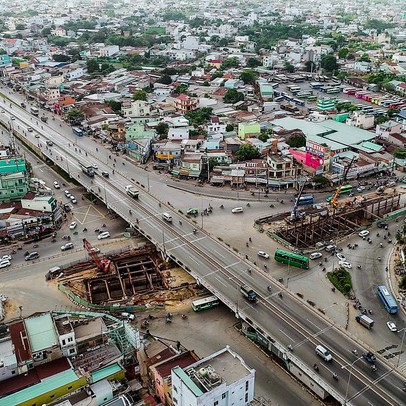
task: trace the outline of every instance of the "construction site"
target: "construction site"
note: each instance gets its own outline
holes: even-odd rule
[[[303,250],[316,248],[318,243],[323,243],[345,237],[361,227],[365,227],[376,221],[382,220],[385,215],[400,208],[400,194],[395,189],[391,189],[389,193],[383,194],[372,193],[354,198],[350,197],[339,201],[336,195],[331,200],[329,205],[317,205],[298,210],[296,203],[291,212],[281,213],[256,220],[257,227],[284,245]]]
[[[160,254],[152,244],[144,243],[135,249],[131,249],[118,254],[108,254],[100,256],[88,241],[84,239],[83,244],[91,259],[87,261],[80,262],[60,270],[57,275],[48,275],[48,279],[53,279],[63,287],[62,291],[69,291],[83,303],[87,303],[89,308],[102,307],[110,308],[115,305],[119,308],[135,306],[139,307],[143,306],[148,307],[171,305],[177,302],[195,295],[198,291],[195,280],[187,273],[170,262],[165,262]]]

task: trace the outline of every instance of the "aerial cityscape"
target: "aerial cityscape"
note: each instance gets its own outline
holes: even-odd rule
[[[133,2],[128,0],[0,1],[0,406],[117,406],[146,405],[195,406],[406,405],[406,3],[399,1],[286,2],[226,1]]]

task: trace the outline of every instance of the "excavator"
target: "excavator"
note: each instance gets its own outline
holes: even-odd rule
[[[105,273],[109,272],[110,268],[111,262],[109,259],[105,258],[100,259],[97,253],[94,249],[93,247],[87,239],[83,239],[83,246],[87,251],[89,255],[92,259],[93,261],[96,265],[98,270],[104,273]]]
[[[342,180],[335,193],[330,203],[335,209],[338,205],[337,200],[340,193],[342,187],[345,183],[347,179],[348,172],[352,165],[355,159],[355,156],[353,156],[349,164],[344,170],[343,176]]]

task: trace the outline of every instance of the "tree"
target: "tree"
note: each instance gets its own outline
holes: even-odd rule
[[[234,104],[240,101],[243,101],[244,99],[244,94],[240,92],[239,92],[235,89],[229,89],[223,98],[224,103],[229,103]]]
[[[88,73],[98,72],[99,70],[99,63],[95,60],[97,59],[88,59],[86,63],[86,65]]]
[[[346,47],[342,48],[338,51],[338,57],[341,59],[345,59],[349,53],[349,52],[348,48],[344,48]]]
[[[213,108],[209,107],[204,107],[204,108],[197,110],[188,112],[183,115],[189,120],[190,125],[197,127],[202,125],[209,121],[211,117]]]
[[[229,123],[230,124],[227,124],[226,128],[226,132],[230,132],[234,130],[234,126],[233,125]]]
[[[17,24],[16,23],[15,29],[18,30],[24,30],[26,29],[26,25],[21,23]]]
[[[225,59],[221,65],[221,70],[231,69],[234,68],[238,68],[240,65],[238,58],[234,57],[233,58],[229,58]]]
[[[44,37],[49,36],[51,33],[51,28],[45,28],[41,31],[41,35]]]
[[[291,146],[293,148],[298,148],[302,147],[306,145],[306,138],[304,135],[298,134],[297,135],[293,135],[286,140],[287,144]]]
[[[308,61],[305,63],[305,67],[307,72],[311,72],[316,71],[316,64],[312,61]]]
[[[177,86],[176,85],[175,92],[175,93],[180,94],[187,94],[188,86],[187,84],[181,84]]]
[[[358,61],[363,62],[370,62],[370,59],[368,54],[364,53],[358,60]]]
[[[168,124],[164,122],[160,122],[156,127],[155,130],[160,139],[166,139],[168,135],[169,128]]]
[[[114,100],[109,100],[107,103],[112,110],[116,113],[118,113],[120,112],[122,107],[122,103]]]
[[[324,55],[321,59],[321,67],[328,72],[334,72],[336,69],[337,71],[338,66],[336,57],[332,54],[326,54],[328,55]]]
[[[295,69],[293,65],[290,62],[286,61],[284,65],[285,70],[289,73],[293,73]]]
[[[262,142],[266,142],[268,140],[269,136],[269,134],[267,133],[261,133],[258,137],[258,139],[262,141]]]
[[[80,110],[76,109],[71,109],[66,115],[68,122],[73,123],[82,121],[84,117],[84,115]]]
[[[167,84],[167,85],[172,83],[172,80],[170,76],[166,74],[165,73],[162,77],[157,80],[158,83]]]
[[[259,66],[262,66],[262,62],[259,60],[255,58],[249,58],[247,61],[247,67],[251,68],[255,68]]]
[[[133,96],[133,100],[136,101],[147,101],[147,92],[143,90],[138,90],[134,92]]]
[[[405,159],[406,157],[406,150],[401,149],[397,149],[393,152],[393,156],[396,158],[401,159]]]
[[[255,159],[260,157],[260,154],[258,150],[253,146],[249,144],[242,144],[239,149],[236,153],[236,156],[239,161],[243,161]]]
[[[244,83],[245,84],[255,84],[256,79],[258,78],[258,74],[256,72],[249,70],[250,71],[245,71],[241,73],[240,78]]]

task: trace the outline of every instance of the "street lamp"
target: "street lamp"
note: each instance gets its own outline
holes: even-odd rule
[[[22,318],[22,316],[23,306],[19,306],[19,316],[21,320]]]
[[[364,357],[360,356],[354,361],[350,364],[349,373],[349,377],[347,383],[345,395],[344,401],[344,405],[348,404],[347,403],[347,400],[349,388],[350,380],[351,378],[353,365],[359,360],[363,358]],[[341,367],[342,369],[346,368],[346,365],[344,365]]]
[[[400,349],[398,357],[397,365],[396,367],[398,368],[400,363],[401,353],[402,355],[402,350],[404,342],[406,331],[406,327],[403,328],[403,333],[401,343]],[[402,331],[401,329],[400,331]]]

